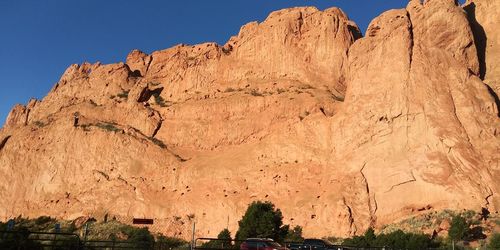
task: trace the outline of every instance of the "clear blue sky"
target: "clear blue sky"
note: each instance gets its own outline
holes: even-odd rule
[[[323,9],[334,6],[341,8],[359,25],[363,33],[371,20],[387,9],[406,7],[407,0],[325,0],[319,1],[254,0],[250,1],[236,0],[154,0],[133,1],[129,0],[57,0],[0,0],[0,126],[3,126],[5,118],[14,104],[18,103],[25,104],[33,97],[40,99],[45,96],[69,65],[86,61],[108,63],[124,61],[129,51],[136,48],[148,53],[153,51],[167,48],[179,43],[193,44],[210,41],[223,44],[233,35],[238,33],[240,26],[251,21],[262,21],[272,11],[288,7],[303,6],[314,6]]]

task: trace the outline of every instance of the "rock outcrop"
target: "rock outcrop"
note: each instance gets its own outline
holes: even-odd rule
[[[283,211],[286,223],[303,226],[306,236],[347,236],[361,233],[370,226],[377,227],[412,215],[446,209],[479,209],[484,206],[493,212],[500,209],[499,184],[500,121],[498,108],[496,59],[493,55],[498,41],[498,33],[493,27],[497,9],[495,1],[477,0],[460,7],[452,0],[412,0],[405,9],[387,11],[372,21],[363,39],[355,24],[337,7],[321,11],[311,7],[286,9],[274,12],[262,23],[253,22],[246,25],[224,45],[209,43],[191,46],[181,45],[148,54],[135,50],[128,55],[125,63],[71,65],[44,100],[14,107],[0,135],[0,213],[1,217],[48,215],[70,219],[86,216],[103,217],[107,214],[118,218],[147,217],[154,218],[160,232],[188,238],[191,221],[197,220],[197,236],[214,236],[229,223],[229,229],[235,233],[238,221],[252,200],[270,200]],[[483,27],[488,45],[482,56],[477,27]]]
[[[464,6],[464,8],[467,12],[474,36],[474,38],[480,65],[480,72],[479,77],[484,80],[488,87],[490,92],[495,98],[497,106],[500,105],[500,101],[499,97],[500,93],[500,62],[497,56],[500,52],[500,33],[497,26],[500,21],[500,2],[493,0],[468,0]]]

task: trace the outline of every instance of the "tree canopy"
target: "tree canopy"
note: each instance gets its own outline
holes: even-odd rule
[[[261,238],[271,238],[279,242],[283,242],[289,230],[289,225],[283,225],[283,217],[280,209],[276,209],[274,205],[270,202],[255,201],[250,204],[241,220],[239,222],[239,228],[236,234],[235,238],[239,240],[244,240],[247,238],[252,238],[256,237]]]

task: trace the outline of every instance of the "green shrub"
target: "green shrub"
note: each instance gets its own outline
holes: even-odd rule
[[[48,216],[41,216],[36,219],[35,220],[35,224],[38,225],[43,225],[50,222],[54,221],[55,220]]]
[[[234,245],[232,245],[232,240],[230,231],[228,229],[224,229],[218,234],[217,239],[218,240],[211,240],[203,244],[202,243],[202,248],[216,248],[221,249],[230,248]]]
[[[117,97],[125,99],[128,99],[129,91],[130,90],[125,90],[127,91],[123,91],[122,93],[117,94]]]
[[[256,96],[263,96],[263,94],[259,92],[257,91],[259,90],[253,89],[252,89],[250,93],[251,95]]]
[[[496,250],[500,249],[500,233],[496,233],[492,235],[487,249]]]
[[[155,103],[160,106],[162,107],[166,107],[168,106],[164,99],[163,98],[159,93],[154,93],[153,96],[155,100]]]
[[[180,247],[184,245],[188,244],[188,242],[182,239],[173,237],[169,237],[161,235],[159,235],[156,241],[161,244],[162,247],[166,247],[163,249],[172,249]]]
[[[128,237],[127,241],[136,242],[150,242],[150,243],[154,242],[154,238],[153,236],[146,227],[142,228],[135,227],[131,226],[126,226],[123,231]]]
[[[121,129],[116,127],[114,123],[109,123],[105,122],[103,123],[99,123],[95,124],[95,126],[104,130],[106,130],[112,132],[117,132],[124,131]]]
[[[288,231],[286,236],[284,240],[286,242],[301,242],[305,239],[302,236],[302,227],[301,227],[297,225],[292,229]]]
[[[164,144],[164,142],[156,138],[152,137],[148,137],[149,140],[158,146],[162,148],[167,148],[166,144]]]
[[[460,215],[457,215],[452,217],[452,219],[448,233],[449,238],[456,241],[462,240],[467,234],[469,228],[469,224],[466,220],[465,218]]]
[[[308,84],[302,84],[304,85],[301,85],[300,84],[299,89],[314,89],[314,87]]]
[[[425,249],[438,246],[440,244],[431,240],[430,236],[422,234],[406,233],[400,230],[397,230],[393,232],[386,234],[375,235],[373,229],[368,229],[363,236],[355,236],[351,238],[345,240],[341,245],[360,247],[389,247],[395,249],[401,249],[416,250]]]
[[[43,122],[41,121],[34,121],[33,123],[35,126],[42,127],[43,127],[47,125]]]

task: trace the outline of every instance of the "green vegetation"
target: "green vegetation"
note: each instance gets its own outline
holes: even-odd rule
[[[164,143],[164,142],[156,138],[152,137],[148,137],[149,140],[158,146],[162,148],[167,148],[167,147]]]
[[[167,107],[169,106],[163,98],[159,93],[154,93],[153,96],[155,100],[155,103],[160,106],[163,107]]]
[[[43,123],[45,122],[39,121],[35,121],[32,123],[36,126],[41,128],[42,127],[46,126],[48,124]]]
[[[345,239],[342,245],[348,246],[363,247],[367,247],[384,246],[396,249],[400,249],[417,250],[438,247],[440,243],[432,241],[430,236],[422,234],[406,233],[400,230],[395,231],[388,234],[375,235],[374,230],[370,228],[361,236],[355,236],[349,239]]]
[[[301,85],[300,84],[299,89],[314,89],[314,87],[308,84],[302,84],[304,85]]]
[[[453,216],[448,234],[449,238],[456,241],[463,240],[465,237],[469,229],[469,224],[466,220],[465,218],[460,215],[455,215],[457,216]]]
[[[301,242],[305,239],[302,236],[302,227],[297,225],[293,229],[289,230],[284,240],[286,242]]]
[[[20,228],[16,234],[7,234],[1,235],[0,240],[0,249],[8,250],[23,249],[39,249],[41,248],[41,244],[31,239],[29,239],[29,231],[25,228]],[[0,222],[0,229],[2,229],[3,231],[2,226]]]
[[[114,123],[102,122],[104,123],[98,122],[100,123],[95,124],[95,126],[104,130],[112,132],[119,132],[123,131],[123,130],[115,126],[117,125]]]
[[[8,233],[0,234],[0,249],[40,249],[40,243],[47,243],[53,239],[53,235],[31,234],[29,232],[47,232],[45,233],[55,232],[55,223],[59,224],[62,233],[69,233],[74,235],[68,236],[58,234],[57,239],[64,239],[69,240],[56,243],[58,246],[54,249],[68,249],[68,246],[76,246],[78,239],[83,240],[83,233],[85,230],[85,225],[81,225],[78,229],[72,221],[59,221],[53,218],[45,216],[43,216],[33,219],[15,218],[13,233]],[[122,241],[138,243],[141,246],[150,246],[153,242],[161,243],[162,249],[169,249],[180,248],[187,249],[187,242],[178,238],[164,236],[160,234],[153,234],[146,228],[142,228],[136,227],[119,222],[114,219],[97,222],[92,219],[87,222],[88,228],[88,234],[86,239],[90,241],[100,240],[107,241]],[[6,223],[0,222],[0,231],[6,231],[7,227]]]
[[[124,89],[124,91],[118,94],[117,93],[117,97],[124,99],[128,99],[129,91],[130,90],[126,90],[126,92]]]
[[[256,96],[263,96],[263,94],[257,91],[259,90],[256,89],[252,89],[250,93],[251,95]]]
[[[491,239],[488,245],[488,249],[494,250],[495,249],[500,249],[500,233],[496,233],[491,236]]]
[[[161,245],[165,247],[165,249],[174,249],[179,248],[183,246],[185,246],[189,244],[188,242],[182,239],[173,237],[169,237],[161,235],[160,234],[157,238],[156,242],[162,243]]]
[[[255,201],[250,204],[241,220],[238,222],[239,228],[236,234],[235,238],[239,240],[243,240],[247,238],[252,238],[256,237],[261,238],[271,238],[279,242],[282,242],[288,234],[289,229],[289,225],[283,225],[283,217],[280,209],[275,209],[275,205],[268,201],[264,202],[259,201]]]
[[[219,240],[211,240],[203,244],[202,243],[202,248],[217,248],[221,249],[230,248],[234,245],[232,245],[232,240],[230,231],[228,229],[224,229],[218,234],[217,239]]]

